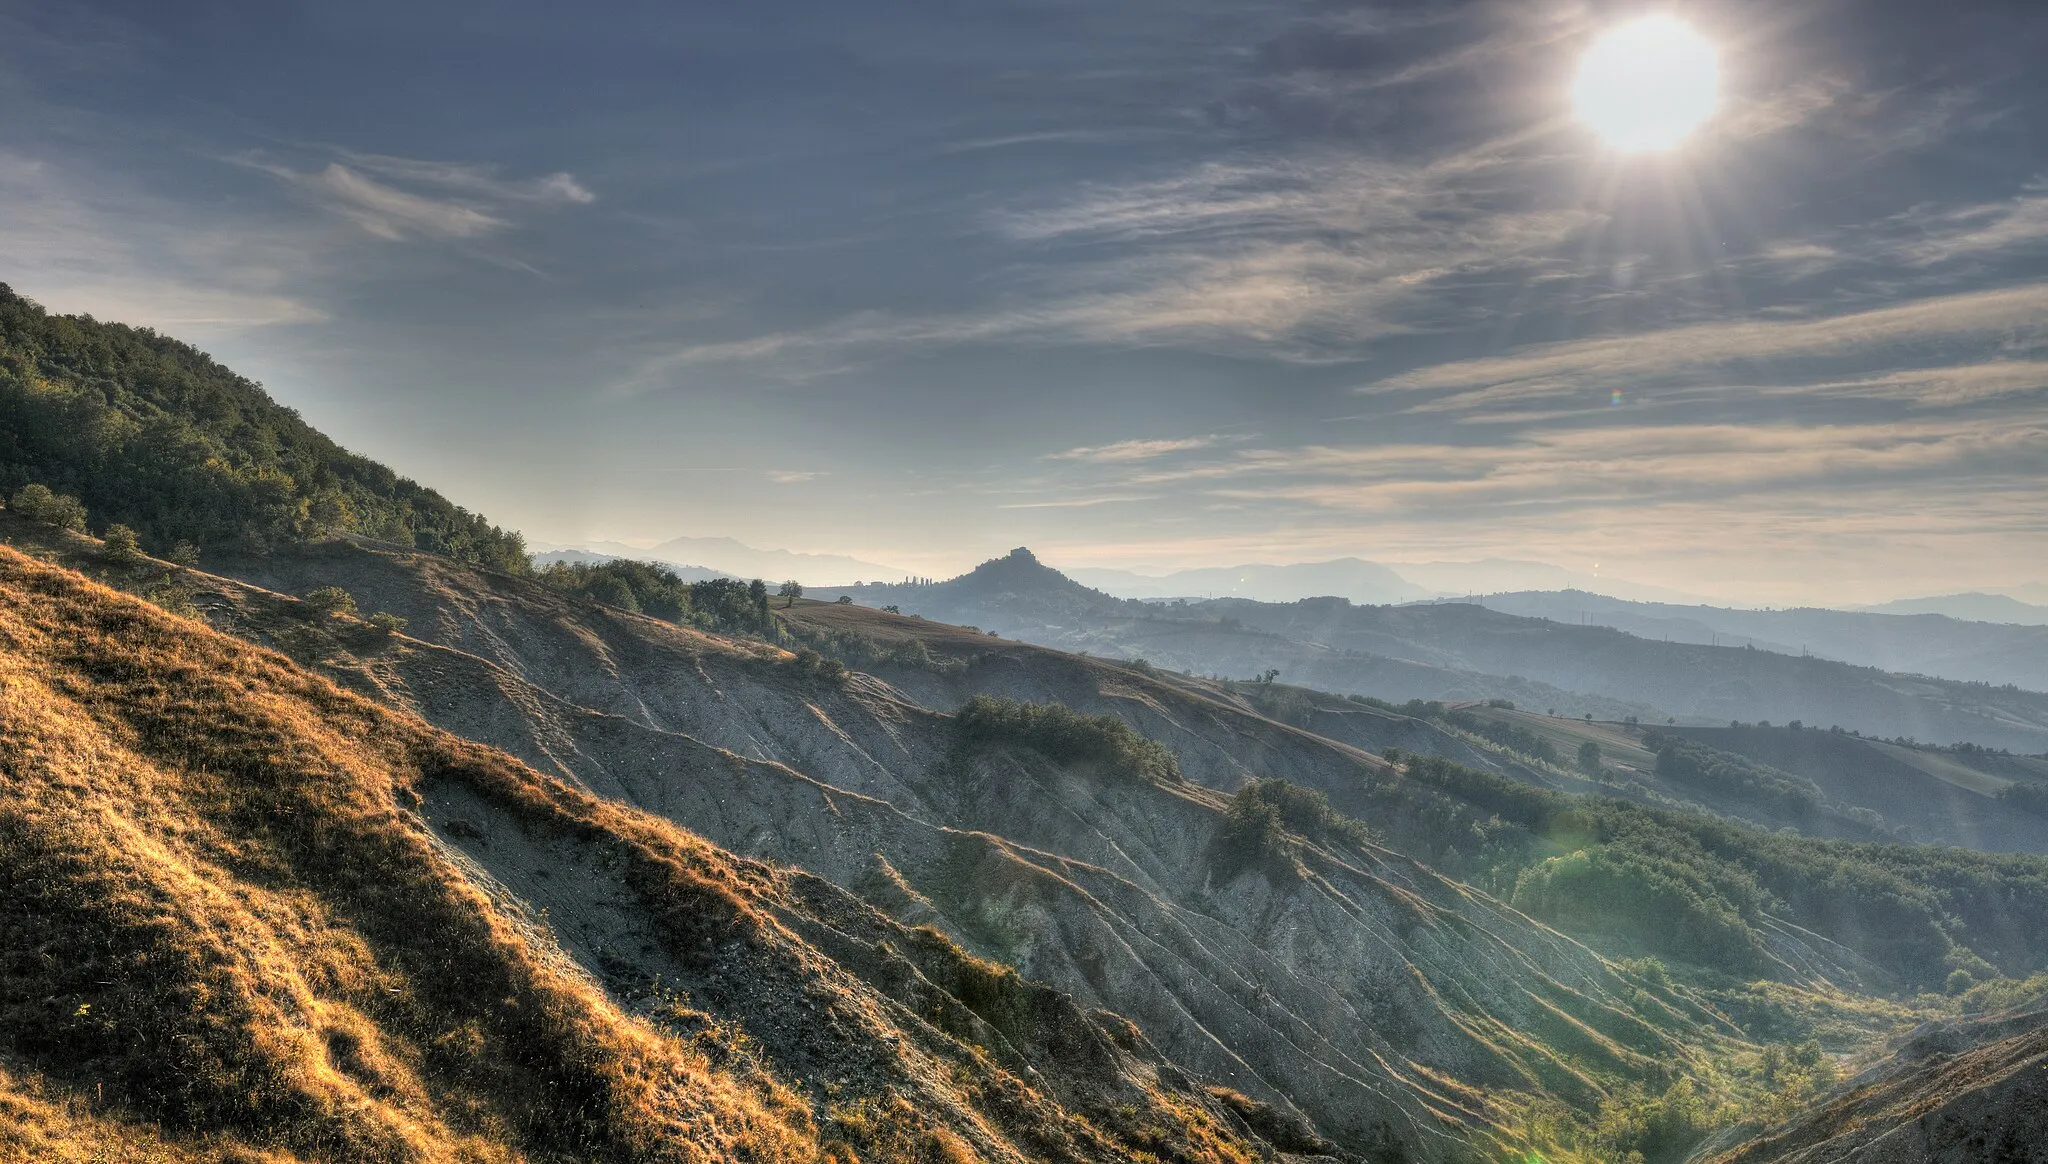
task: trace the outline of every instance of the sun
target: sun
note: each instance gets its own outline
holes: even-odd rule
[[[1613,148],[1625,151],[1671,150],[1714,114],[1718,101],[1719,57],[1715,46],[1689,26],[1671,17],[1655,16],[1617,27],[1600,37],[1583,56],[1571,95],[1576,116]]]

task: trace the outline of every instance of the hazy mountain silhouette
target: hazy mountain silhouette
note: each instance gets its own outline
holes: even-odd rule
[[[1809,654],[1884,670],[2048,691],[2048,610],[1982,594],[1977,606],[2007,612],[2037,611],[2042,624],[2015,627],[2024,619],[1966,621],[1940,613],[1917,612],[1911,604],[1892,603],[1881,612],[1807,608],[1756,610],[1634,602],[1578,591],[1481,595],[1470,601],[1498,611],[1566,623],[1610,626],[1644,638],[1701,644],[1747,645],[1784,654]]]
[[[1935,645],[1912,657],[1924,662],[1937,647],[1954,659],[1968,654],[1949,640],[1979,644],[1974,666],[2004,666],[2001,676],[2032,675],[2034,651],[2013,644],[2011,630],[1939,619],[1833,612],[1749,612],[1675,607],[1700,618],[1673,621],[1674,639],[1622,633],[1612,628],[1510,614],[1471,602],[1374,607],[1329,598],[1277,604],[1234,599],[1163,603],[1120,599],[1083,586],[1020,550],[956,579],[930,585],[861,587],[817,592],[978,627],[1046,645],[1130,657],[1200,674],[1253,675],[1272,668],[1306,686],[1399,699],[1511,699],[1525,705],[1586,711],[1605,718],[1684,718],[1693,723],[1788,719],[1944,743],[1964,740],[2027,752],[2048,751],[2048,694],[1964,680],[1912,676],[1811,655],[1721,637],[1704,618],[1811,616],[1815,629],[1840,627],[1838,644],[1853,647],[1860,627],[1926,628]],[[1588,594],[1580,604],[1610,611],[1632,611],[1629,604]],[[1531,602],[1574,601],[1536,595]]]
[[[1863,608],[1875,612],[1899,614],[1935,614],[1957,619],[1981,622],[2039,626],[2048,624],[2048,606],[2025,602],[2009,595],[1971,592],[1966,593],[1905,599]]]

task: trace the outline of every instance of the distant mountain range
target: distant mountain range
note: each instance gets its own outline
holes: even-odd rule
[[[1557,592],[1494,594],[1472,598],[1473,603],[1506,613],[1570,624],[1612,627],[1642,638],[1679,643],[1751,647],[1788,655],[1811,655],[1890,671],[2048,691],[2048,624],[2048,610],[1989,595],[1959,596],[1980,599],[1983,613],[2039,611],[2040,619],[2032,625],[2003,625],[1989,621],[1965,621],[1943,613],[1919,612],[1918,605],[1945,601],[1936,599],[1890,604],[1882,612],[1817,609],[1748,610],[1706,606],[1632,602],[1576,590]]]
[[[760,578],[772,582],[793,579],[807,586],[837,584],[858,580],[902,579],[911,575],[911,571],[841,555],[758,549],[727,537],[677,537],[648,548],[609,541],[595,541],[576,546],[535,544],[544,551],[536,556],[538,561],[563,560],[601,561],[619,559],[656,562],[674,567],[687,580],[718,575],[749,579]]]
[[[1901,600],[1864,608],[1873,612],[1896,614],[1934,614],[1956,619],[1981,622],[2041,626],[2048,625],[2048,605],[2031,603],[2009,594],[1972,592]],[[2048,600],[2048,587],[2030,586],[2015,589],[2014,594],[2030,594],[2039,592],[2044,600]]]
[[[1335,596],[1280,603],[1234,598],[1166,602],[1125,599],[1085,586],[1020,549],[957,578],[934,584],[826,588],[813,593],[966,625],[1062,649],[1135,659],[1194,674],[1249,676],[1276,669],[1291,682],[1335,692],[1431,700],[1505,699],[1566,714],[1706,724],[1781,718],[1938,742],[1964,741],[2034,753],[2048,748],[2048,675],[2032,657],[2048,654],[2023,631],[1942,618],[1824,611],[1757,612],[1633,603],[1585,593],[1502,596],[1542,615],[1492,609],[1480,601],[1365,607]],[[1850,661],[1882,655],[1900,669],[1938,676],[1939,668],[2042,680],[2023,690],[1939,677],[1923,678]],[[1799,652],[1801,630],[1840,653]],[[1628,620],[1640,634],[1613,626]]]
[[[1182,570],[1159,574],[1095,567],[1070,567],[1064,572],[1076,580],[1121,598],[1151,599],[1236,597],[1269,602],[1287,602],[1312,597],[1341,597],[1359,604],[1382,605],[1423,599],[1513,590],[1589,588],[1648,601],[1706,601],[1698,596],[1614,578],[1568,570],[1548,563],[1511,559],[1385,564],[1349,557],[1331,560],[1280,565],[1260,563]]]

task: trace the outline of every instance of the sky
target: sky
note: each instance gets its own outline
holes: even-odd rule
[[[1973,0],[1726,0],[1655,6],[1575,0],[1079,0],[833,3],[9,0],[0,4],[0,280],[58,310],[156,326],[212,352],[336,438],[545,545],[713,536],[949,574],[1023,544],[1051,563],[1151,569],[1358,556],[1390,563],[1513,557],[1740,602],[1848,602],[2048,581],[2048,69],[2048,4]],[[1571,115],[1573,72],[1594,38],[1647,13],[1675,14],[1720,51],[1720,108],[1676,150],[1619,153]]]

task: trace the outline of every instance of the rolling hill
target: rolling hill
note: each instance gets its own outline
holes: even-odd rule
[[[2048,695],[2004,686],[1895,674],[1868,667],[1741,646],[1714,646],[1639,637],[1606,627],[1574,625],[1513,615],[1466,603],[1364,608],[1336,598],[1278,604],[1229,599],[1184,603],[1146,603],[1117,599],[1080,585],[1019,551],[948,582],[918,586],[870,586],[842,591],[859,602],[981,627],[1046,645],[1131,658],[1202,674],[1253,675],[1272,668],[1301,686],[1394,699],[1473,700],[1504,697],[1518,704],[1607,719],[1678,720],[1698,725],[1735,720],[1790,720],[1945,743],[1959,741],[2029,753],[2048,751]]]
[[[1752,646],[1782,654],[1808,654],[1887,671],[2018,687],[2035,691],[2048,690],[2048,625],[2023,626],[2019,617],[1968,621],[1937,613],[1875,613],[1814,609],[1734,610],[1716,607],[1630,602],[1578,591],[1483,595],[1473,601],[1492,610],[1565,623],[1614,627],[1641,638],[1710,645]]]

